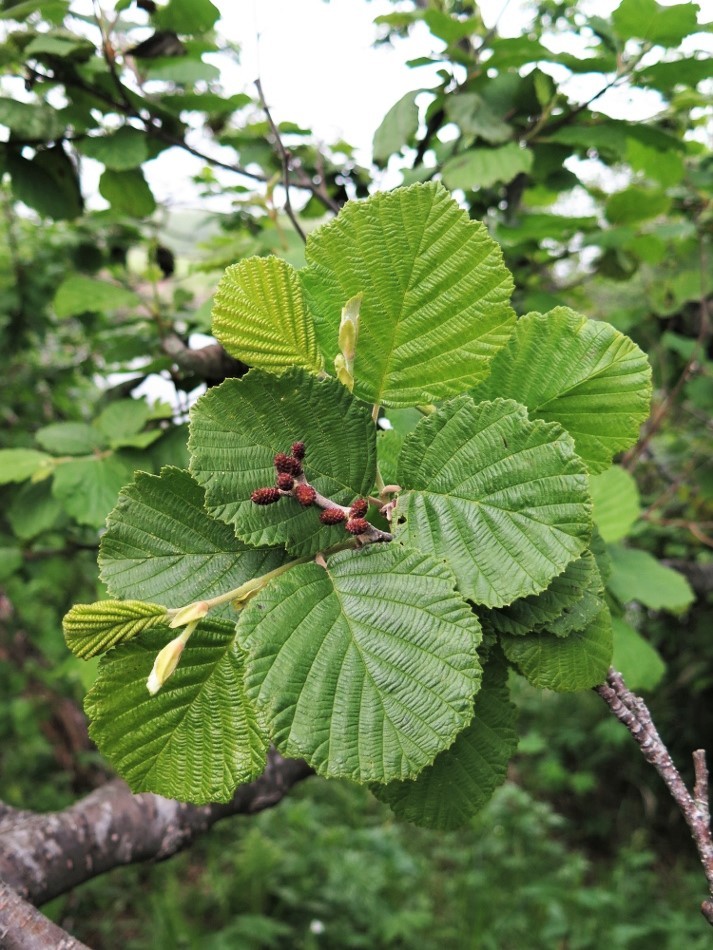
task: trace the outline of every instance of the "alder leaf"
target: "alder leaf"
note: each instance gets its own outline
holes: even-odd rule
[[[476,651],[481,635],[479,623],[466,602],[454,591],[454,579],[444,562],[395,544],[341,552],[329,558],[326,569],[314,563],[301,564],[272,582],[243,609],[237,627],[238,639],[248,653],[246,679],[248,695],[268,719],[275,744],[284,755],[305,758],[320,774],[363,782],[382,782],[413,777],[451,743],[472,718],[472,699],[480,684],[480,666]]]
[[[277,567],[286,560],[284,552],[278,549],[254,549],[238,540],[229,526],[211,517],[204,508],[204,492],[187,471],[166,466],[159,476],[138,472],[133,483],[122,489],[117,504],[107,518],[107,529],[101,540],[99,556],[100,575],[111,594],[118,596],[140,595],[173,608],[219,595]],[[227,606],[223,610],[228,616],[231,608]]]
[[[531,417],[560,423],[574,439],[576,450],[593,475],[608,468],[614,455],[635,443],[641,425],[648,416],[651,396],[651,370],[645,355],[631,340],[606,323],[593,321],[567,308],[559,307],[545,314],[531,313],[519,319],[510,344],[493,359],[491,376],[473,394],[476,399],[512,398],[526,405]]]
[[[525,408],[509,399],[475,404],[470,397],[459,397],[424,419],[406,439],[399,461],[399,483],[408,489],[400,496],[397,512],[397,534],[404,542],[447,559],[456,576],[462,594],[476,603],[495,608],[542,590],[584,550],[591,533],[591,507],[584,465],[574,452],[571,438],[559,426],[528,419]]]
[[[72,607],[63,619],[63,630],[66,642],[70,650],[78,657],[86,659],[108,651],[118,643],[128,641],[146,629],[166,621],[166,610],[164,606],[133,600],[124,601],[107,600],[89,604],[79,604]]]
[[[489,237],[483,225],[470,219],[440,183],[427,183],[377,194],[363,202],[349,202],[335,219],[309,235],[305,253],[308,266],[300,272],[328,372],[339,351],[337,342],[342,306],[357,294],[363,294],[354,372],[356,395],[368,402],[401,407],[437,401],[465,392],[486,376],[492,356],[508,341],[515,317],[508,301],[514,287],[497,243]]]
[[[217,621],[203,621],[193,633],[175,671],[155,697],[150,695],[145,685],[158,652],[176,633],[164,627],[153,628],[138,639],[117,647],[101,661],[98,678],[85,699],[85,709],[91,721],[90,734],[100,750],[135,793],[146,791],[198,804],[229,801],[238,785],[258,777],[265,767],[268,742],[257,715],[244,694],[244,657],[235,644],[234,624]]]
[[[246,543],[257,546],[284,544],[295,555],[312,554],[345,539],[344,526],[322,526],[316,507],[303,508],[293,497],[284,497],[274,504],[260,507],[251,501],[251,493],[259,487],[275,485],[274,455],[287,452],[294,441],[303,441],[306,446],[304,469],[309,482],[321,493],[339,504],[349,504],[355,497],[369,493],[374,483],[376,451],[374,426],[368,408],[354,399],[343,386],[330,378],[321,380],[297,368],[278,377],[254,369],[241,379],[230,379],[210,390],[192,407],[189,444],[192,474],[205,488],[207,509],[213,516],[233,525],[237,535]]]
[[[475,699],[474,719],[459,735],[451,747],[439,754],[432,765],[425,768],[415,780],[394,782],[382,787],[376,786],[371,789],[378,799],[388,804],[397,816],[412,823],[440,830],[451,830],[462,826],[483,807],[506,776],[508,763],[517,748],[518,737],[516,729],[517,715],[515,706],[510,702],[507,684],[507,667],[503,662],[490,661],[484,668],[482,686]]]
[[[594,556],[591,551],[586,550],[581,557],[571,562],[561,574],[554,578],[543,592],[515,600],[512,604],[494,609],[479,608],[478,612],[483,626],[496,632],[520,636],[535,630],[546,630],[566,612],[571,612],[582,598],[584,593],[596,580],[599,590],[602,586]]]
[[[613,644],[612,625],[608,608],[604,604],[595,619],[582,630],[576,631],[563,638],[550,633],[536,632],[523,637],[503,636],[500,641],[506,656],[533,686],[563,692],[570,692],[593,687],[604,681],[612,660]]]
[[[212,333],[230,354],[252,366],[280,374],[296,364],[316,373],[322,369],[322,361],[317,347],[312,316],[305,308],[302,290],[296,270],[286,262],[275,257],[262,258],[252,257],[227,268],[218,285],[212,311]]]

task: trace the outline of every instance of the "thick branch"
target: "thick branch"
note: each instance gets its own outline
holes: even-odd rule
[[[705,763],[705,753],[702,749],[694,752],[696,781],[693,795],[689,792],[678,771],[652,720],[650,712],[643,700],[635,695],[625,686],[622,675],[610,668],[606,683],[595,688],[615,716],[624,724],[638,744],[646,760],[653,765],[663,780],[687,823],[697,848],[709,888],[710,898],[703,902],[701,909],[708,922],[713,926],[713,839],[710,826],[710,810],[708,794],[708,775]]]
[[[242,377],[247,371],[248,367],[240,361],[233,358],[218,344],[210,344],[198,349],[192,349],[183,342],[178,335],[171,333],[162,339],[162,349],[176,364],[180,369],[194,373],[204,379],[212,381],[233,377]]]
[[[231,815],[256,813],[279,803],[296,783],[312,773],[303,761],[285,759],[272,750],[264,774],[253,783],[239,787],[230,803],[201,806],[189,805],[148,793],[133,795],[123,781],[112,781],[62,811],[47,814],[10,810],[0,820],[0,878],[23,898],[34,904],[42,904],[82,883],[118,866],[148,860],[162,860],[185,848],[218,821]]]
[[[86,945],[76,940],[46,917],[31,904],[24,900],[13,890],[0,880],[0,946],[6,950],[75,950],[89,950]]]

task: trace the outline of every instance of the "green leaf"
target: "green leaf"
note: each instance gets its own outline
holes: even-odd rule
[[[4,97],[0,97],[0,125],[5,126],[16,136],[23,139],[38,139],[44,141],[49,141],[61,135],[65,127],[61,117],[57,110],[44,103],[27,103]]]
[[[321,774],[364,782],[385,782],[413,777],[451,743],[472,717],[472,699],[480,683],[480,667],[476,653],[481,627],[466,602],[453,591],[454,579],[444,562],[393,544],[343,552],[329,558],[326,569],[314,563],[302,564],[270,582],[243,610],[237,625],[238,639],[248,652],[246,679],[248,696],[265,712],[276,747],[285,755],[305,758]]]
[[[67,462],[57,466],[53,483],[53,495],[62,505],[65,511],[79,523],[97,528],[103,526],[107,514],[115,504],[117,495],[122,486],[130,479],[132,472],[131,463],[113,454],[112,456]]]
[[[606,200],[605,211],[608,220],[614,224],[629,224],[653,218],[663,214],[668,210],[671,200],[663,191],[656,191],[637,186],[633,186],[612,195]]]
[[[78,143],[81,153],[102,163],[109,169],[117,171],[123,171],[136,168],[149,159],[148,141],[146,133],[129,126],[124,126],[112,134],[88,138],[82,140]]]
[[[407,93],[390,108],[375,133],[373,139],[373,159],[379,165],[384,166],[392,154],[400,152],[403,147],[412,145],[418,130],[419,120],[419,112],[415,101],[421,90],[415,90]]]
[[[133,483],[122,489],[116,506],[107,517],[107,529],[101,540],[99,559],[100,574],[110,593],[116,596],[141,596],[173,608],[216,596],[274,569],[285,560],[283,552],[277,549],[252,549],[237,539],[229,526],[210,517],[204,507],[204,491],[185,470],[167,467],[157,476],[138,472]],[[230,606],[224,608],[225,616],[231,616]]]
[[[534,630],[545,630],[565,614],[569,614],[582,598],[585,592],[596,583],[597,589],[601,589],[602,583],[592,551],[586,550],[582,556],[568,565],[564,572],[554,578],[550,584],[542,593],[515,600],[512,604],[495,609],[479,609],[478,613],[485,629],[491,629],[496,632],[519,636],[527,634]]]
[[[516,637],[505,635],[501,638],[501,645],[507,657],[533,686],[563,692],[570,692],[593,687],[604,681],[612,659],[612,627],[608,609],[604,605],[599,614],[590,625],[563,638],[548,633],[536,632],[524,637]]]
[[[57,422],[41,428],[35,434],[36,441],[46,450],[56,455],[87,455],[104,446],[102,437],[93,426],[79,422]]]
[[[97,312],[110,313],[120,309],[136,307],[140,302],[139,297],[132,291],[106,281],[75,273],[67,277],[58,287],[53,303],[56,315],[61,318],[80,315],[86,312]]]
[[[398,460],[404,441],[405,437],[393,429],[389,430],[380,430],[377,434],[377,454],[380,473],[385,484],[390,485],[396,484],[398,476],[397,472]]]
[[[369,403],[402,406],[434,402],[465,391],[486,375],[491,358],[509,339],[514,317],[508,301],[514,284],[503,263],[501,250],[479,223],[471,220],[440,184],[429,183],[377,194],[363,202],[348,202],[336,219],[309,235],[306,250],[307,267],[300,274],[316,324],[318,340],[328,369],[339,351],[337,343],[341,310],[347,301],[363,292],[355,366],[355,394]]]
[[[174,31],[180,34],[190,34],[203,33],[212,29],[220,16],[218,8],[209,0],[170,0],[167,4],[159,8],[155,15],[155,21],[161,28]]]
[[[627,158],[632,167],[637,170],[642,171],[651,179],[658,182],[664,187],[669,187],[681,181],[685,171],[683,156],[673,151],[662,151],[648,146],[634,139],[629,139],[627,145]],[[708,64],[713,68],[713,62]]]
[[[135,435],[141,431],[151,415],[151,408],[145,400],[128,398],[110,403],[95,420],[95,426],[104,436],[110,439],[118,439],[127,438]]]
[[[666,665],[658,652],[641,634],[620,618],[614,617],[612,621],[614,650],[612,665],[621,672],[629,688],[635,690],[651,690],[658,686],[666,671]]]
[[[489,187],[499,182],[508,183],[520,174],[529,172],[533,162],[533,151],[521,147],[515,142],[510,142],[498,148],[478,148],[456,155],[445,163],[442,170],[443,181],[447,188],[469,190]]]
[[[99,183],[99,192],[110,204],[114,212],[138,218],[148,217],[156,210],[156,203],[150,188],[140,168],[123,171],[117,171],[107,168],[101,176]]]
[[[51,457],[41,452],[31,449],[0,449],[0,485],[17,482],[22,482],[30,478],[46,464],[51,461]]]
[[[406,521],[396,532],[405,542],[448,559],[462,593],[476,603],[495,608],[542,590],[575,558],[582,553],[592,532],[585,466],[575,454],[571,439],[559,426],[528,419],[525,408],[512,401],[498,400],[477,405],[468,397],[458,398],[423,420],[406,440],[399,462],[399,483],[407,489],[400,497],[396,522]]]
[[[560,423],[574,439],[577,452],[593,474],[608,469],[613,455],[635,444],[641,425],[648,415],[651,395],[651,371],[646,356],[631,340],[606,323],[591,321],[567,308],[558,307],[546,314],[532,313],[518,320],[511,343],[493,359],[491,376],[474,392],[475,398],[511,398],[526,404],[531,416]]]
[[[12,189],[15,198],[37,211],[40,215],[59,220],[76,218],[82,213],[83,203],[76,168],[64,150],[62,145],[55,146],[37,151],[32,159],[27,159],[13,152],[8,153],[6,160],[6,169],[12,177]]]
[[[458,125],[464,134],[482,139],[492,144],[499,144],[505,142],[513,136],[513,128],[502,120],[494,110],[477,93],[459,93],[446,97],[445,108],[449,119]]]
[[[86,659],[106,652],[118,644],[132,639],[144,630],[161,623],[165,625],[167,616],[165,606],[133,600],[122,601],[112,600],[105,600],[90,604],[78,604],[73,606],[63,619],[63,630],[67,646],[78,657]]]
[[[683,3],[665,7],[652,0],[623,0],[612,16],[612,21],[617,35],[624,40],[635,38],[670,47],[678,46],[685,37],[698,30],[697,16],[699,8],[697,3]]]
[[[303,507],[291,496],[269,506],[254,505],[250,494],[259,487],[275,485],[274,455],[288,450],[294,441],[306,442],[304,467],[307,480],[322,494],[340,504],[349,504],[356,497],[370,493],[375,480],[375,430],[368,408],[354,399],[342,385],[331,379],[320,380],[296,368],[279,378],[255,369],[241,379],[230,379],[207,392],[192,408],[189,444],[192,474],[205,489],[208,512],[233,526],[239,537],[252,546],[285,545],[295,555],[315,553],[345,539],[343,526],[322,526],[317,509]]]
[[[147,62],[146,69],[147,78],[152,81],[159,81],[191,86],[197,83],[208,83],[220,80],[220,71],[218,67],[210,63],[203,62],[200,58],[190,58],[186,56],[168,56],[153,58]]]
[[[280,258],[249,258],[227,268],[218,285],[212,312],[212,333],[230,354],[252,366],[278,373],[297,365],[318,373],[322,368],[322,361],[317,347],[312,317],[305,308],[301,286],[295,269]]]
[[[612,544],[608,549],[612,564],[612,572],[607,585],[612,594],[623,604],[635,601],[654,610],[667,610],[673,612],[683,612],[696,598],[685,576],[661,563],[648,552]]]
[[[0,20],[23,20],[32,13],[42,9],[46,16],[47,11],[47,7],[59,8],[63,14],[67,12],[69,5],[69,0],[55,0],[49,4],[46,0],[25,0],[15,4],[9,8],[0,12]]]
[[[590,491],[594,507],[593,516],[604,542],[613,542],[624,538],[640,515],[640,500],[636,481],[630,473],[619,466],[614,466],[604,472],[590,478]]]
[[[58,520],[62,510],[60,505],[51,494],[51,484],[46,478],[39,482],[27,482],[14,497],[7,511],[7,516],[15,536],[23,540],[29,540],[53,528]]]
[[[203,621],[193,633],[183,653],[178,667],[157,695],[150,696],[145,685],[157,654],[174,632],[164,628],[154,628],[133,641],[115,648],[101,663],[97,680],[85,699],[85,708],[91,720],[90,735],[106,758],[136,793],[146,791],[199,804],[230,800],[237,786],[260,775],[266,763],[267,740],[257,717],[244,692],[244,657],[236,646],[233,624]]]
[[[484,669],[482,686],[475,699],[475,714],[470,724],[460,733],[451,747],[439,754],[432,765],[425,768],[415,780],[394,782],[382,787],[372,788],[376,797],[389,805],[398,817],[418,825],[441,830],[451,830],[462,826],[487,803],[494,791],[505,779],[508,763],[517,748],[517,711],[510,701],[507,685],[507,668],[503,663],[489,662]]]

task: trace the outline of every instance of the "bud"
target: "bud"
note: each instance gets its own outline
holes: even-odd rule
[[[350,518],[346,523],[345,528],[350,534],[358,535],[366,533],[371,527],[370,523],[363,518],[358,517],[356,518]]]
[[[168,613],[173,616],[168,627],[175,628],[185,626],[206,616],[210,609],[210,605],[205,601],[198,601]]]
[[[281,497],[279,489],[274,487],[265,487],[254,490],[251,495],[252,502],[259,505],[266,505],[274,503],[280,500]]]
[[[323,524],[330,525],[335,525],[344,522],[347,518],[346,513],[340,508],[333,507],[323,510],[320,516],[320,520]]]
[[[292,444],[291,449],[291,455],[299,461],[301,461],[304,459],[305,453],[305,446],[304,442],[299,441]]]
[[[301,505],[306,507],[311,505],[314,503],[316,496],[316,490],[311,486],[303,484],[300,484],[295,487],[294,492],[295,497]]]
[[[286,472],[280,472],[277,476],[276,483],[278,488],[283,491],[290,491],[292,488],[294,483],[292,475]]]
[[[146,684],[149,692],[152,696],[156,695],[175,670],[178,664],[186,643],[198,624],[197,620],[188,625],[182,633],[163,648],[157,656]]]
[[[350,515],[355,518],[363,518],[366,514],[368,510],[368,501],[362,498],[358,498],[351,504]]]
[[[284,453],[277,453],[274,457],[274,464],[278,473],[287,473],[296,476],[302,474],[302,468],[298,459]]]

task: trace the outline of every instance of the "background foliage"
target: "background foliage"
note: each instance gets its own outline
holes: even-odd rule
[[[695,2],[663,7],[650,0],[624,0],[608,19],[580,3],[536,2],[521,36],[502,38],[467,0],[401,4],[376,24],[375,37],[399,49],[399,37],[416,28],[429,30],[440,81],[426,90],[414,61],[414,91],[393,105],[385,99],[370,166],[345,142],[323,143],[288,120],[273,129],[255,88],[225,92],[217,63],[236,55],[209,0],[119,3],[102,13],[75,3],[3,2],[1,143],[0,342],[4,355],[0,439],[0,696],[0,797],[23,807],[55,809],[103,779],[105,767],[87,743],[75,708],[95,675],[95,662],[70,657],[58,631],[70,603],[95,600],[105,592],[96,569],[96,547],[107,514],[135,469],[157,474],[163,465],[186,466],[186,410],[197,389],[244,369],[195,358],[189,348],[209,326],[210,298],[224,267],[251,255],[275,253],[296,267],[305,264],[303,244],[284,212],[283,148],[290,150],[292,204],[305,231],[331,216],[348,197],[364,197],[379,184],[441,179],[499,242],[516,282],[513,304],[519,313],[570,307],[615,324],[648,352],[654,369],[655,407],[638,447],[593,481],[597,522],[612,562],[606,590],[616,619],[616,662],[634,688],[647,690],[655,719],[685,771],[690,748],[711,744],[713,473],[710,466],[713,377],[709,308],[711,285],[710,33]],[[703,945],[705,924],[696,919],[692,851],[681,825],[624,733],[592,696],[540,694],[518,685],[522,740],[511,781],[465,833],[450,837],[402,828],[356,789],[311,782],[273,814],[222,827],[191,853],[164,867],[129,869],[57,902],[54,911],[80,938],[108,946],[120,926],[129,945],[204,946],[206,920],[216,947],[251,940],[253,945],[432,946],[590,945],[603,927],[620,947]],[[197,247],[176,239],[176,217],[157,207],[145,175],[146,164],[175,148],[205,155],[205,166],[189,186],[221,207],[190,222],[207,236]],[[606,90],[616,90],[657,101],[653,118],[633,123],[608,115]],[[411,410],[393,410],[393,429],[382,435],[395,449],[416,423]],[[102,210],[87,192],[82,171],[98,167]],[[149,395],[156,374],[171,384],[165,402]],[[316,353],[313,342],[299,340],[307,361]],[[585,76],[589,98],[571,92]]]

